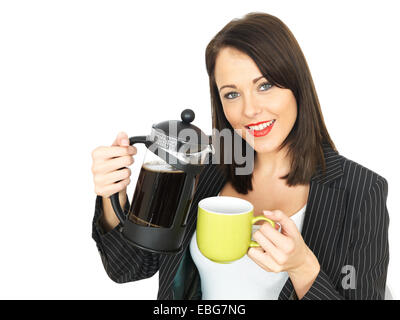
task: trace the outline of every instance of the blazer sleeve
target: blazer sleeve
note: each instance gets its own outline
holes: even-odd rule
[[[153,276],[159,269],[159,254],[146,251],[135,247],[125,241],[120,231],[122,226],[121,224],[108,232],[104,232],[99,223],[99,219],[103,213],[102,197],[97,195],[95,205],[95,212],[92,224],[92,237],[95,241],[104,267],[107,274],[114,282],[123,283],[144,279]],[[127,212],[129,205],[128,197],[123,212]]]
[[[354,224],[353,231],[352,241],[346,257],[345,264],[346,270],[336,288],[329,277],[322,269],[309,291],[303,297],[304,300],[313,300],[317,299],[322,300],[342,299],[351,300],[383,300],[385,296],[386,281],[389,259],[389,247],[388,238],[389,216],[386,204],[388,192],[388,185],[386,180],[379,175],[377,180],[365,195],[358,215]]]

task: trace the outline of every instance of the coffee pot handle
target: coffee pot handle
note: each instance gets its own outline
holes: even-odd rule
[[[116,193],[110,196],[111,203],[114,211],[119,220],[123,225],[125,223],[126,217],[121,207],[119,199],[119,192],[116,192]],[[151,145],[151,141],[148,140],[148,136],[135,136],[129,138],[129,144],[132,145],[138,143],[142,143],[146,145],[147,148]]]

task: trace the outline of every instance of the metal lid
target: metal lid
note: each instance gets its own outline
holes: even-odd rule
[[[210,137],[207,135],[196,126],[190,123],[194,120],[195,116],[194,112],[190,109],[184,109],[181,114],[181,120],[172,120],[166,121],[153,125],[151,135],[149,139],[152,143],[150,150],[175,167],[186,171],[195,169],[186,167],[190,165],[202,165],[210,153],[214,153],[214,149],[210,143]]]
[[[182,121],[176,120],[172,120],[161,122],[152,126],[154,135],[154,141],[159,144],[159,146],[165,149],[170,149],[176,152],[182,152],[187,153],[187,149],[182,149],[182,146],[190,147],[191,153],[198,152],[206,148],[209,144],[209,137],[202,132],[199,128],[191,123],[194,120],[195,116],[194,112],[190,109],[186,109],[182,111],[181,116]]]

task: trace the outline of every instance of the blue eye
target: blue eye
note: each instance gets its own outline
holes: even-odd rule
[[[225,93],[224,98],[228,99],[232,99],[236,97],[234,96],[233,98],[232,95],[236,95],[237,97],[238,93],[236,92],[230,92],[226,94]]]
[[[264,86],[268,86],[268,89],[262,91],[265,91],[272,87],[273,85],[268,82],[265,82],[261,84],[259,88],[260,88]]]

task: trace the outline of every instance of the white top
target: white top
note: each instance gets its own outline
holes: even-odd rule
[[[196,238],[196,230],[190,242],[190,252],[193,260],[199,272],[201,280],[202,298],[204,300],[220,299],[225,300],[277,300],[282,289],[288,278],[287,272],[275,273],[269,272],[265,270],[258,265],[246,254],[240,259],[227,264],[222,264],[214,262],[202,255],[198,248]],[[290,217],[295,223],[300,233],[302,228],[306,206]],[[261,225],[253,225],[253,233],[261,227]]]

